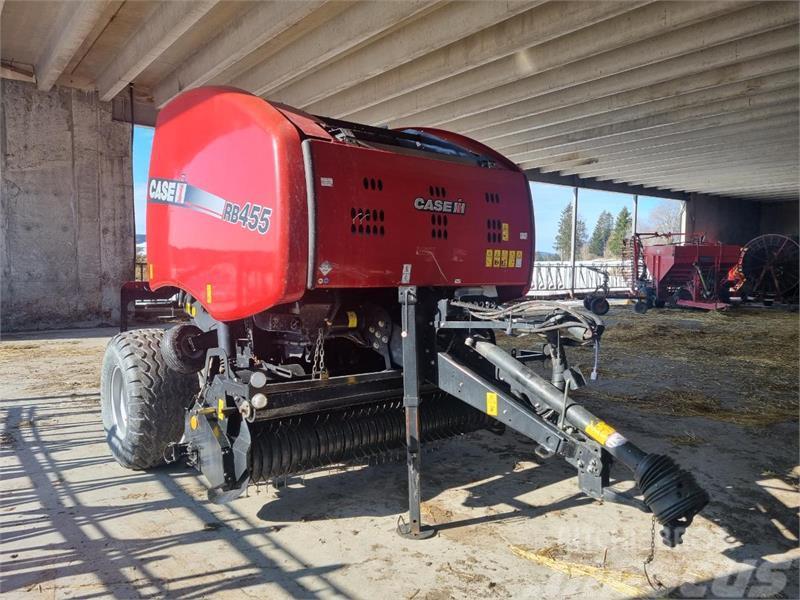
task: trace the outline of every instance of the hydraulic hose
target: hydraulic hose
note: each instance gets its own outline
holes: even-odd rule
[[[696,515],[709,501],[708,495],[697,483],[690,473],[682,469],[669,457],[644,452],[609,425],[582,406],[565,397],[563,392],[528,367],[494,344],[469,338],[466,343],[501,371],[508,383],[525,390],[534,398],[559,413],[563,413],[563,422],[575,427],[600,444],[613,457],[633,472],[637,484],[643,495],[644,502],[665,528],[662,534],[665,544],[672,546],[681,542],[682,533]]]

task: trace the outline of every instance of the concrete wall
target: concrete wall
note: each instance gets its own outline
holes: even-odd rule
[[[752,201],[696,194],[692,195],[686,206],[686,220],[687,232],[705,233],[710,240],[733,244],[744,244],[760,233],[760,204]]]
[[[761,206],[760,233],[773,233],[794,236],[798,236],[798,230],[800,227],[800,202],[794,201],[787,201],[785,202],[764,202]]]
[[[119,287],[123,281],[133,279],[134,231],[130,142],[130,125],[111,120],[111,103],[100,103],[97,94],[57,87],[47,93],[39,92],[33,84],[3,79],[0,83],[0,141],[2,153],[2,181],[0,209],[0,244],[2,280],[0,284],[0,330],[12,330],[51,327],[87,326],[115,322],[119,315]]]
[[[778,202],[762,202],[693,194],[686,207],[687,232],[705,232],[710,239],[733,244],[745,244],[756,236],[767,233],[777,233],[797,236],[800,216],[798,201]]]

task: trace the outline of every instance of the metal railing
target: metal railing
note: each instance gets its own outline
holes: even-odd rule
[[[627,261],[621,260],[604,260],[576,261],[573,275],[572,265],[571,261],[535,261],[531,286],[529,296],[537,296],[541,297],[562,295],[570,292],[583,293],[594,291],[603,282],[603,275],[596,270],[608,271],[609,277],[609,289],[613,292],[623,292],[629,289],[628,279],[629,275],[626,271]]]

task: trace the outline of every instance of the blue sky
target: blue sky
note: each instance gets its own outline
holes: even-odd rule
[[[134,130],[133,151],[133,177],[135,212],[135,229],[137,234],[144,234],[146,230],[145,220],[146,212],[146,189],[151,151],[152,147],[154,128],[139,126],[135,126]]]
[[[572,201],[572,188],[549,184],[531,183],[534,204],[536,225],[536,250],[546,252],[554,252],[553,246],[557,230],[560,214],[564,206]],[[133,171],[136,229],[136,233],[145,233],[146,186],[154,129],[148,127],[136,126],[134,133],[133,156]],[[629,195],[581,189],[579,193],[579,203],[578,214],[585,222],[590,236],[600,212],[606,210],[616,215],[624,205],[632,211],[633,197]],[[663,200],[657,198],[639,197],[639,219],[641,223],[646,222],[650,211]]]

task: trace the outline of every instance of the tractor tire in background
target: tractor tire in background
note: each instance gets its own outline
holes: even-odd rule
[[[164,361],[160,346],[165,331],[158,329],[140,329],[115,335],[107,346],[102,366],[100,391],[102,418],[108,444],[112,454],[119,464],[129,469],[142,470],[164,464],[164,451],[169,444],[181,440],[184,428],[184,409],[190,405],[199,388],[197,376],[181,374],[169,369]]]
[[[609,303],[605,297],[600,296],[593,298],[590,304],[590,308],[591,312],[599,316],[602,316],[608,313],[609,309]]]

